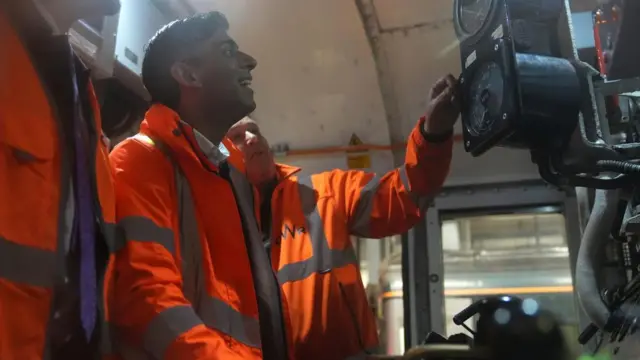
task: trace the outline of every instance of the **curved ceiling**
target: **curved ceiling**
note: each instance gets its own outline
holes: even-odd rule
[[[424,111],[430,85],[439,77],[449,72],[457,76],[460,71],[460,59],[452,25],[452,0],[446,0],[226,0],[188,0],[197,11],[219,10],[227,15],[231,25],[230,32],[242,48],[258,59],[259,64],[254,75],[254,88],[258,105],[255,116],[271,144],[286,143],[290,149],[299,149],[347,145],[353,132],[365,143],[388,145],[396,138],[405,138]],[[480,158],[472,158],[457,144],[448,184],[462,184],[513,181],[539,177],[526,151],[495,149]],[[347,167],[344,154],[290,158],[282,160],[295,165],[300,165],[312,172]],[[377,35],[365,30],[357,2],[369,4],[376,19]],[[372,170],[385,171],[393,168],[393,159],[389,151],[373,153]],[[382,93],[393,100],[396,109],[390,109]],[[381,51],[373,52],[369,40],[375,42]]]

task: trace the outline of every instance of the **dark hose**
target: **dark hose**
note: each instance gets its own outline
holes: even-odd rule
[[[612,160],[600,160],[595,163],[600,170],[632,175],[640,175],[640,164],[633,163],[624,161]]]
[[[602,330],[611,314],[601,297],[596,275],[602,272],[603,264],[603,257],[604,249],[609,239],[610,231],[617,212],[619,197],[619,190],[596,190],[593,208],[583,236],[578,255],[576,270],[576,287],[581,305],[592,322]]]

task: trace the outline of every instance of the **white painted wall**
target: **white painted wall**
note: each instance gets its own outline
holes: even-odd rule
[[[382,41],[395,86],[394,90],[400,104],[403,132],[408,134],[415,122],[416,118],[423,114],[427,97],[431,84],[444,74],[451,73],[457,77],[461,71],[458,46],[452,23],[453,5],[452,0],[374,0],[382,32]],[[461,144],[456,144],[450,177],[447,181],[449,185],[521,180],[538,177],[537,169],[530,161],[529,152],[503,149],[494,149],[479,158],[473,158],[465,152]],[[462,132],[459,125],[457,132]]]
[[[347,0],[199,0],[191,2],[199,11],[218,10],[225,13],[231,24],[230,33],[244,50],[259,60],[255,72],[253,85],[258,106],[255,116],[267,138],[273,144],[286,142],[293,149],[347,145],[354,131],[365,143],[388,144],[389,136],[372,56],[354,2]],[[318,171],[347,166],[343,154],[319,157],[301,157],[286,159],[290,164],[302,166],[309,171]],[[373,161],[374,169],[387,170],[391,165],[390,154],[376,153]]]
[[[200,11],[219,10],[226,14],[231,24],[230,34],[238,41],[241,48],[257,58],[259,64],[254,73],[254,88],[258,105],[255,115],[271,144],[288,143],[291,149],[346,145],[354,131],[365,143],[389,144],[389,134],[374,61],[354,0],[191,0],[192,5]],[[382,39],[400,109],[402,120],[398,126],[408,135],[417,118],[424,112],[429,86],[441,75],[450,72],[457,76],[460,70],[459,57],[452,26],[452,0],[374,0],[382,29],[388,29],[417,26],[413,30],[384,32]],[[503,181],[537,178],[535,167],[530,163],[528,152],[496,149],[480,158],[473,159],[457,143],[449,184]],[[319,171],[346,166],[345,155],[286,158],[287,163],[301,166],[308,171]],[[374,152],[372,170],[385,171],[392,167],[391,153]]]
[[[121,10],[119,16],[118,30],[115,53],[116,59],[136,74],[141,74],[141,68],[144,55],[144,48],[149,39],[164,25],[173,19],[166,18],[149,0],[121,0]],[[136,55],[132,58],[137,59],[137,62],[132,62],[130,58],[124,54],[129,51]]]

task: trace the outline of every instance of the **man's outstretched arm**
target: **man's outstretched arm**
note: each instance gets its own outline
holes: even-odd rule
[[[453,127],[458,117],[459,112],[456,81],[451,75],[439,80],[432,88],[429,97],[429,103],[425,116],[420,119],[408,138],[405,160],[403,165],[381,176],[363,171],[344,171],[338,170],[326,173],[324,179],[336,198],[336,202],[344,207],[350,232],[355,235],[374,238],[384,237],[405,232],[417,223],[433,198],[441,190],[449,171],[452,156],[453,138]]]

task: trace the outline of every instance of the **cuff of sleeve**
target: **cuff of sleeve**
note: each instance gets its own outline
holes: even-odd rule
[[[453,128],[449,131],[445,133],[441,134],[431,134],[426,132],[424,128],[424,122],[426,121],[426,117],[423,116],[418,123],[418,130],[424,140],[429,143],[435,144],[440,143],[444,143],[453,137],[454,130]]]
[[[449,132],[442,134],[430,134],[425,132],[423,124],[425,120],[425,117],[422,117],[412,132],[410,139],[419,147],[441,147],[448,148],[447,144],[452,144],[454,131],[453,129]]]
[[[454,132],[453,129],[445,133],[441,134],[430,134],[424,131],[424,126],[420,126],[420,131],[423,137],[427,142],[432,143],[443,143],[452,138]]]
[[[423,129],[424,118],[422,118],[414,128],[409,139],[405,161],[405,168],[411,184],[411,190],[418,194],[426,196],[430,194],[434,194],[442,185],[448,173],[453,151],[454,138],[453,134],[443,134],[445,138],[443,141],[437,142],[430,141],[429,135],[425,136]]]

